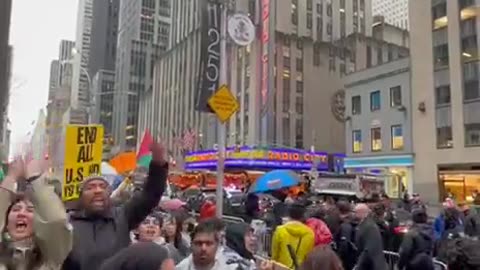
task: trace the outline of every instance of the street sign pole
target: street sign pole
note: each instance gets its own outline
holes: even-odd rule
[[[216,216],[221,219],[223,215],[223,196],[224,174],[224,168],[226,141],[226,124],[219,120],[218,131],[218,150],[217,173],[216,198]],[[226,53],[227,29],[227,21],[228,1],[224,0],[221,9],[221,29],[220,52],[220,72],[219,85],[227,84]]]

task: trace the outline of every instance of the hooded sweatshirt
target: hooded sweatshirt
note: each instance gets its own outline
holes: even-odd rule
[[[308,226],[299,221],[290,221],[285,224],[277,227],[274,233],[272,241],[272,260],[288,267],[292,268],[295,266],[289,248],[293,251],[294,258],[296,259],[297,266],[302,264],[308,254],[313,250],[315,238],[314,233]]]
[[[169,259],[168,252],[166,248],[152,242],[147,243],[138,243],[119,251],[116,255],[105,261],[100,269],[103,270],[159,270],[163,262],[167,259]]]

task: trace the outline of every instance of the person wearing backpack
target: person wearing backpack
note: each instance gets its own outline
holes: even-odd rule
[[[480,269],[480,242],[474,239],[467,236],[461,232],[452,232],[447,235],[439,249],[437,259],[447,264],[449,270],[476,270]]]
[[[311,228],[303,223],[305,216],[305,207],[300,204],[294,203],[289,206],[289,216],[290,220],[284,224],[277,227],[272,238],[272,260],[293,269],[297,269],[303,262],[308,254],[313,250],[315,238],[314,233]]]
[[[424,208],[418,207],[412,209],[412,219],[414,224],[404,237],[404,238],[400,247],[398,267],[399,270],[434,270],[433,260],[432,257],[434,245],[434,234],[432,226],[427,224],[428,216]]]

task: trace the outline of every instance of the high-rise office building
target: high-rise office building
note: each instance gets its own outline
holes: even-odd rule
[[[66,40],[61,40],[60,44],[59,53],[60,69],[59,84],[62,85],[68,84],[69,86],[71,83],[70,81],[72,76],[71,71],[66,70],[72,68],[72,62],[73,60],[72,55],[75,47],[75,43],[74,41]],[[67,76],[67,78],[64,77]]]
[[[79,0],[77,15],[77,23],[75,47],[75,52],[73,55],[73,78],[71,96],[71,105],[72,109],[85,114],[87,113],[89,108],[91,95],[90,91],[92,74],[88,74],[88,68],[90,57],[90,50],[92,31],[93,7],[94,0]]]
[[[63,162],[63,153],[60,153],[59,142],[62,137],[63,126],[68,123],[83,123],[83,117],[80,122],[74,118],[71,119],[67,122],[63,122],[64,115],[70,106],[71,98],[72,79],[73,67],[72,50],[75,44],[73,41],[61,40],[59,47],[58,59],[51,62],[50,77],[47,111],[45,133],[46,131],[46,143],[48,143],[47,152],[49,156],[50,167],[55,171]]]
[[[374,17],[378,16],[380,20],[384,20],[387,23],[403,29],[409,29],[409,19],[408,6],[409,0],[372,0],[372,11]]]
[[[168,148],[172,150],[175,157],[180,154],[179,145],[175,145],[174,138],[180,136],[190,128],[199,133],[205,115],[195,110],[195,95],[198,84],[201,38],[200,25],[200,8],[198,0],[190,1],[172,1],[171,11],[173,20],[171,27],[171,48],[163,54],[162,58],[156,62],[154,70],[154,83],[152,88],[144,92],[140,97],[139,132],[148,129],[156,136],[163,138]]]
[[[240,103],[240,109],[227,124],[227,144],[252,145],[266,143],[290,147],[309,148],[313,145],[318,149],[334,152],[344,150],[343,132],[342,103],[337,101],[342,97],[341,75],[357,68],[355,56],[353,61],[340,50],[341,40],[356,33],[366,36],[372,35],[371,0],[342,1],[338,0],[316,1],[276,0],[270,2],[269,44],[264,44],[260,38],[248,46],[241,48],[229,43],[227,47],[228,57],[227,66],[229,87]],[[142,97],[140,128],[147,128],[167,141],[169,149],[174,149],[175,156],[179,155],[178,137],[189,131],[196,133],[196,147],[211,148],[217,143],[216,118],[213,114],[198,113],[195,109],[195,94],[198,90],[199,62],[201,42],[199,1],[175,1],[172,8],[173,17],[178,19],[172,22],[172,47],[156,64],[153,89]],[[262,1],[246,1],[237,1],[232,8],[236,12],[249,14],[260,35],[262,31]],[[267,101],[262,101],[262,64],[268,65]],[[263,46],[268,46],[268,63],[261,63]],[[267,126],[261,121],[263,115],[267,115]]]
[[[50,100],[55,96],[55,92],[56,90],[60,85],[60,72],[61,62],[58,60],[53,60],[50,65],[50,74],[49,87],[48,100]]]
[[[93,92],[91,118],[92,122],[104,125],[104,150],[107,146],[112,143],[113,107],[116,57],[120,6],[120,0],[112,0],[110,1],[94,1],[94,8],[92,26],[92,34],[90,50],[89,73],[92,74],[92,94]]]
[[[144,131],[138,129],[139,113],[139,97],[147,91],[151,91],[153,80],[153,71],[155,63],[170,45],[171,5],[180,1],[162,0],[150,0],[146,1],[124,0],[120,8],[119,26],[118,31],[117,57],[115,73],[115,87],[113,121],[113,132],[115,144],[119,146],[121,150],[136,148],[138,136]]]
[[[62,61],[66,61],[71,60],[72,56],[73,50],[75,47],[75,43],[74,41],[66,40],[61,40],[60,45],[58,60]]]
[[[117,43],[118,25],[119,12],[120,4],[120,0],[110,0],[108,1],[94,1],[93,6],[93,12],[91,36],[90,49],[90,57],[88,67],[89,74],[93,76],[100,70],[102,69],[114,71],[115,67]]]
[[[8,146],[5,144],[9,143],[8,136],[9,132],[7,127],[8,119],[7,113],[9,100],[10,80],[11,75],[12,49],[9,45],[10,21],[11,18],[12,0],[0,1],[0,159],[6,158],[8,154]]]
[[[426,201],[434,201],[443,200],[448,193],[453,194],[457,201],[472,200],[471,193],[480,187],[478,183],[480,164],[479,160],[480,152],[480,91],[479,82],[480,74],[478,38],[480,34],[478,9],[480,5],[478,1],[462,0],[458,1],[442,0],[420,1],[411,0],[409,9],[411,25],[416,25],[410,29],[411,43],[411,79],[412,95],[413,143],[415,155],[414,192],[419,192]]]

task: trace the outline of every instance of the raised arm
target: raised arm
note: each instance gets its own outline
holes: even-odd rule
[[[15,194],[15,185],[18,178],[23,176],[24,172],[23,163],[20,159],[10,164],[7,176],[5,178],[0,185],[0,232],[4,231],[6,225],[6,221],[7,211],[10,206],[13,192]],[[3,238],[0,238],[0,242],[2,242]]]
[[[30,185],[27,191],[32,202],[35,208],[34,229],[36,242],[40,249],[44,260],[48,264],[54,266],[58,266],[62,264],[65,259],[68,255],[72,248],[73,239],[72,228],[68,221],[66,211],[61,200],[55,193],[52,187],[46,184],[44,175],[37,161],[33,161],[27,167],[27,179],[30,180]]]
[[[158,204],[165,189],[168,173],[168,165],[164,160],[164,147],[160,144],[154,143],[151,148],[152,154],[152,161],[150,164],[148,176],[144,184],[143,190],[139,193],[136,194],[122,207],[130,230],[135,229],[150,213]]]

